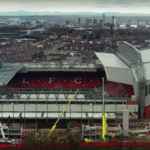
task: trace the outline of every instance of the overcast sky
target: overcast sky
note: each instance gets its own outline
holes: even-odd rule
[[[126,12],[133,13],[139,13],[150,14],[150,0],[0,0],[0,11],[6,11],[4,12],[11,11],[16,11],[20,10],[29,11],[48,11],[52,12],[56,11],[63,12],[107,12],[119,12],[128,13]]]

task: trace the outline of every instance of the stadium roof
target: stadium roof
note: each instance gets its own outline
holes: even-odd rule
[[[114,54],[108,53],[98,53],[100,52],[96,53],[96,55],[104,67],[107,78],[107,80],[111,81],[116,82],[127,84],[131,84],[132,86],[133,82],[133,78],[131,69],[123,62]]]
[[[7,85],[8,83],[15,75],[22,67],[21,65],[6,64],[2,64],[2,66],[0,68],[0,86]]]
[[[2,63],[2,65],[0,67],[0,86],[7,85],[10,80],[15,76],[15,74],[23,68],[25,72],[26,70],[28,71],[69,71],[96,71],[95,65],[93,64],[75,64],[73,65],[66,63],[59,64],[55,63],[48,63],[44,62],[46,63],[12,63],[14,64],[8,63]]]
[[[85,71],[87,72],[94,71],[95,73],[96,69],[96,65],[93,63],[80,63],[76,62],[75,64],[71,64],[67,62],[62,63],[60,62],[61,63],[53,62],[35,62],[37,63],[33,62],[32,63],[30,62],[22,63],[16,62],[18,63],[12,63],[14,64],[13,65],[20,66],[24,69],[22,69],[23,73],[25,71]],[[12,64],[9,63],[11,66]]]

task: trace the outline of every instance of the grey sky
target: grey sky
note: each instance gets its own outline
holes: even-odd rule
[[[15,11],[19,10],[32,11],[49,11],[54,12],[52,11],[72,12],[76,12],[80,11],[85,12],[106,12],[104,11],[111,12],[121,12],[128,13],[126,12],[133,13],[141,13],[150,14],[150,0],[0,0],[0,11]]]

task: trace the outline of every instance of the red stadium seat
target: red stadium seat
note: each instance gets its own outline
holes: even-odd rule
[[[82,74],[80,78],[73,75],[69,76],[62,75],[58,75],[55,77],[50,77],[49,73],[48,75],[40,74],[39,76],[37,75],[32,75],[31,72],[28,76],[28,74],[25,74],[25,77],[23,74],[21,75],[17,78],[17,77],[8,84],[8,87],[16,89],[30,90],[39,89],[37,90],[45,89],[49,90],[56,89],[93,89],[98,87],[102,87],[102,81],[96,75],[90,76],[89,76],[85,74],[83,76]],[[123,83],[118,83],[107,81],[105,81],[105,90],[108,94],[110,96],[118,96],[116,97],[125,96],[129,96],[133,95],[133,87],[129,85],[121,84]]]
[[[105,86],[106,88],[106,90],[110,96],[129,96],[133,95],[134,91],[133,93],[133,89],[132,86],[128,85],[121,84],[121,83],[107,82]]]

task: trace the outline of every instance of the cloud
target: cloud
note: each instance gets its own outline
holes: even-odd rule
[[[78,11],[87,12],[119,12],[128,13],[126,12],[135,13],[141,13],[150,14],[150,0],[0,0],[0,11],[16,11],[20,10],[31,11],[54,11],[73,12]]]

